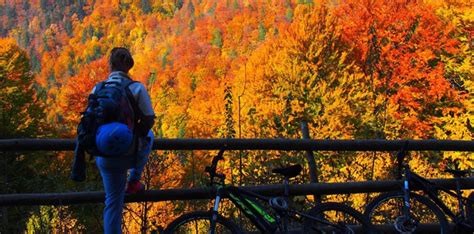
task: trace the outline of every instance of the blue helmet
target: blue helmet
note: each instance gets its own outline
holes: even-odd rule
[[[96,134],[96,146],[99,151],[107,156],[119,156],[124,154],[128,152],[132,144],[133,138],[133,134],[131,130],[125,124],[116,122],[105,124],[99,127]]]

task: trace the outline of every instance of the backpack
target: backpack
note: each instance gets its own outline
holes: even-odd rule
[[[108,155],[102,152],[97,148],[96,141],[96,134],[99,127],[107,123],[116,122],[123,123],[134,133],[137,118],[136,114],[139,113],[136,109],[137,105],[135,100],[131,92],[128,87],[132,84],[136,82],[126,78],[122,78],[118,80],[100,82],[97,86],[94,93],[89,95],[88,100],[88,105],[85,112],[82,112],[82,117],[78,129],[78,140],[86,152],[92,156],[112,157],[115,155]],[[133,154],[136,148],[134,143],[127,154]],[[135,136],[133,142],[137,141]]]

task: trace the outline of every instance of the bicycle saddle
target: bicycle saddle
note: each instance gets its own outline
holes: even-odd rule
[[[301,172],[302,168],[302,166],[298,164],[290,166],[287,167],[279,168],[277,168],[273,169],[272,172],[275,173],[282,175],[289,178],[296,177]]]
[[[460,170],[450,169],[446,169],[445,172],[449,173],[456,177],[465,177],[469,172],[470,174],[470,170]]]

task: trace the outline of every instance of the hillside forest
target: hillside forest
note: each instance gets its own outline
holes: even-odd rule
[[[136,64],[129,75],[146,85],[151,97],[156,117],[153,129],[156,138],[302,138],[301,123],[308,122],[311,139],[432,139],[473,140],[474,103],[473,90],[474,2],[469,0],[155,0],[2,0],[0,4],[0,138],[74,138],[81,113],[87,104],[87,97],[95,83],[104,80],[108,74],[108,54],[113,47],[122,46],[131,49]],[[88,161],[87,182],[74,183],[69,178],[73,152],[1,152],[0,193],[41,193],[103,190],[100,176],[93,160]],[[93,233],[102,231],[102,204],[2,208],[0,226],[9,232],[48,233],[79,231]],[[210,151],[154,151],[150,158],[143,178],[148,189],[204,187],[208,183],[204,168],[216,152]],[[395,179],[395,156],[389,152],[314,152],[321,182],[339,182]],[[255,185],[279,183],[281,179],[270,173],[273,167],[298,163],[304,164],[304,172],[293,183],[309,183],[309,174],[304,152],[258,151],[233,151],[227,153],[225,163],[220,169],[226,173],[228,182],[237,185]],[[123,230],[131,233],[158,230],[186,210],[210,206],[206,201],[129,203],[125,207]],[[410,152],[409,163],[413,170],[428,178],[448,178],[443,169],[447,167],[474,168],[474,154],[464,152]],[[343,201],[360,211],[374,194],[326,196],[326,200]],[[229,205],[226,212],[235,213],[236,209]]]

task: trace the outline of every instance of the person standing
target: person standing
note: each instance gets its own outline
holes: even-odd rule
[[[132,123],[111,122],[100,125],[96,131],[95,141],[98,152],[96,156],[96,164],[100,172],[105,190],[104,229],[104,233],[121,233],[122,217],[125,193],[133,194],[144,191],[144,186],[140,181],[142,174],[152,148],[154,137],[151,129],[154,123],[155,115],[151,103],[150,97],[144,85],[139,82],[132,80],[128,74],[129,70],[133,67],[134,61],[129,50],[122,47],[117,47],[110,50],[109,65],[111,72],[106,80],[96,85],[90,94],[104,95],[100,91],[108,86],[124,87],[133,113]],[[84,144],[80,143],[86,131],[80,123],[78,130],[78,141],[72,172],[72,179],[78,181],[85,181],[85,169]],[[113,111],[107,110],[113,114],[121,112],[115,106]],[[101,109],[107,109],[107,105],[101,103]],[[91,109],[89,107],[85,113]],[[127,179],[127,171],[129,174]]]

